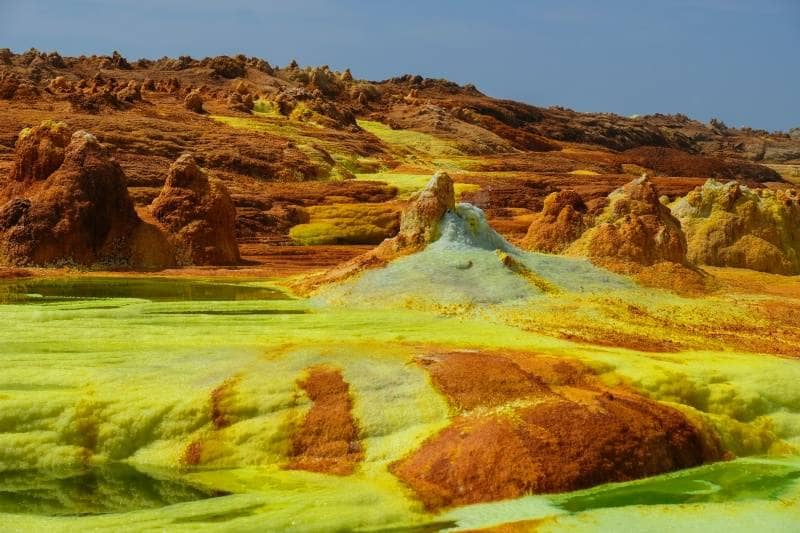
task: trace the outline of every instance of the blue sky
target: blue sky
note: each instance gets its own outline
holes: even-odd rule
[[[350,67],[356,77],[382,79],[406,72],[476,84],[486,94],[542,105],[561,105],[583,111],[609,111],[626,115],[681,112],[702,120],[717,116],[730,125],[744,125],[773,130],[800,127],[800,0],[401,0],[170,0],[0,0],[0,45],[19,51],[32,47],[67,55],[108,54],[115,48],[130,59],[188,54],[195,57],[242,52],[283,66],[295,57],[303,66],[327,64],[336,69]]]

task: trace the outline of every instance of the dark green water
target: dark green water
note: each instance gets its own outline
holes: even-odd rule
[[[267,300],[288,299],[285,293],[269,288],[226,282],[173,278],[98,278],[54,279],[41,278],[13,280],[0,283],[0,303],[43,303],[81,299],[134,298],[162,302],[193,301]]]
[[[52,471],[35,470],[3,472],[0,482],[0,513],[20,513],[56,516],[115,513],[157,508],[183,502],[200,500],[224,495],[224,493],[196,487],[181,481],[178,477],[156,476],[143,472],[124,464],[113,464],[84,470]]]
[[[563,509],[572,512],[579,512],[593,509],[619,507],[631,505],[653,505],[761,500],[774,500],[800,479],[800,467],[790,464],[731,461],[718,463],[640,481],[607,485],[554,498],[555,502]]]

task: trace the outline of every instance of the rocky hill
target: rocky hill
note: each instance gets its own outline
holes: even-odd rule
[[[446,170],[454,180],[456,197],[482,208],[493,227],[514,243],[522,240],[548,194],[571,188],[588,204],[603,202],[608,194],[646,171],[661,194],[674,201],[709,179],[740,181],[751,188],[781,189],[800,179],[800,136],[796,130],[786,133],[730,128],[715,120],[708,125],[678,114],[625,117],[604,113],[580,113],[559,107],[544,108],[486,96],[473,86],[407,75],[381,81],[356,80],[348,69],[340,73],[327,67],[274,66],[265,60],[241,55],[196,59],[189,57],[130,60],[120,55],[68,57],[32,50],[19,54],[0,48],[0,187],[14,181],[20,132],[48,120],[62,121],[69,131],[88,130],[124,173],[129,194],[140,219],[157,224],[152,202],[161,194],[171,166],[184,152],[192,152],[196,164],[227,189],[235,208],[235,235],[245,259],[271,263],[293,270],[299,258],[304,270],[361,254],[360,245],[373,245],[398,233],[400,213],[411,192],[421,188],[436,170]],[[224,257],[213,262],[235,262],[239,257],[226,242]],[[289,244],[313,244],[302,254]]]

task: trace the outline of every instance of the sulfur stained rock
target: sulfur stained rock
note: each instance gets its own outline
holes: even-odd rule
[[[57,76],[48,83],[48,88],[51,92],[56,93],[67,93],[72,92],[73,88],[72,84],[66,77],[62,76]]]
[[[735,182],[724,184],[709,179],[703,186],[697,188],[671,205],[672,212],[681,222],[687,235],[689,259],[698,264],[744,268],[779,274],[800,274],[800,194],[794,190],[754,190]]]
[[[483,353],[452,352],[428,354],[417,359],[430,375],[433,385],[447,398],[456,414],[449,426],[425,441],[415,450],[390,466],[390,470],[411,489],[430,511],[450,506],[514,498],[528,494],[572,491],[608,482],[626,481],[699,465],[720,458],[722,453],[717,437],[692,424],[681,412],[633,393],[605,388],[588,368],[578,362],[519,353]]]
[[[527,233],[521,244],[524,249],[549,253],[560,253],[579,237],[590,224],[586,206],[579,194],[571,190],[562,190],[550,194],[545,198],[542,211],[536,214],[532,221]]]
[[[62,122],[46,121],[39,125],[22,131],[18,138],[15,149],[15,158],[10,177],[11,181],[21,182],[26,185],[32,182],[44,180],[60,167],[64,160],[65,150],[70,141],[70,135],[66,124]]]
[[[125,175],[119,165],[109,158],[95,137],[83,130],[73,134],[62,155],[61,148],[65,129],[63,125],[46,123],[24,135],[16,150],[19,165],[15,166],[15,177],[0,194],[4,202],[0,207],[0,262],[13,265],[50,265],[61,264],[102,265],[109,267],[159,268],[173,264],[171,249],[164,236],[154,228],[140,221],[128,193]],[[56,166],[60,158],[64,162]]]
[[[19,77],[10,72],[4,70],[0,72],[0,99],[12,99],[15,95],[21,83]]]
[[[340,281],[353,276],[366,269],[384,266],[392,259],[418,251],[438,238],[440,222],[446,213],[455,208],[455,196],[452,178],[445,172],[437,171],[423,190],[411,199],[401,216],[399,233],[394,237],[386,239],[376,248],[318,276],[311,276],[295,287],[298,291],[305,292],[313,290],[322,285]]]
[[[227,190],[220,180],[209,177],[197,164],[193,156],[189,154],[183,154],[173,163],[168,172],[165,184],[159,196],[153,201],[152,208],[154,216],[168,231],[176,249],[179,264],[210,265],[228,265],[238,263],[240,258],[235,235],[236,210]]]
[[[686,263],[687,244],[680,223],[660,201],[656,188],[648,178],[643,175],[613,192],[609,196],[609,204],[598,217],[596,225],[588,230],[568,248],[568,253],[588,257],[594,261],[629,263],[637,265],[649,266],[662,262]]]
[[[440,171],[435,173],[424,190],[412,199],[410,205],[403,213],[401,220],[399,237],[407,243],[413,245],[424,245],[435,239],[438,229],[438,223],[447,211],[455,208],[455,198],[452,178],[446,172]]]

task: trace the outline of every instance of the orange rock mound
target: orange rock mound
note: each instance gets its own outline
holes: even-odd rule
[[[153,201],[152,208],[154,217],[165,226],[170,233],[179,264],[210,265],[226,265],[237,264],[240,260],[238,247],[235,236],[236,209],[225,186],[217,179],[209,177],[197,164],[193,156],[185,153],[173,163],[168,172],[165,184],[159,196]]]
[[[645,176],[641,176],[608,195],[608,205],[597,218],[593,227],[588,230],[568,248],[567,253],[586,256],[597,265],[622,274],[630,275],[642,285],[666,289],[689,297],[712,291],[715,285],[713,277],[701,270],[690,261],[686,235],[680,222],[661,201],[656,186]]]
[[[62,122],[46,121],[39,125],[23,131],[19,136],[15,149],[15,159],[11,170],[10,179],[28,185],[32,182],[45,180],[60,167],[64,160],[65,150],[70,141],[70,136],[67,126]]]
[[[609,204],[598,218],[596,225],[585,233],[570,248],[570,252],[597,260],[613,260],[647,266],[666,261],[676,263],[685,263],[687,248],[686,238],[681,229],[680,223],[660,201],[656,188],[645,175],[632,181],[609,195]]]
[[[583,233],[590,223],[587,213],[587,207],[580,195],[572,190],[562,190],[550,194],[545,198],[542,211],[534,215],[526,235],[520,244],[524,249],[549,253],[558,253],[562,252]]]
[[[600,385],[587,368],[577,362],[537,357],[529,354],[467,353],[432,354],[419,360],[431,375],[434,385],[444,394],[459,413],[448,427],[424,442],[417,450],[391,465],[391,471],[413,490],[428,509],[513,498],[526,494],[577,490],[604,483],[630,480],[697,465],[721,457],[721,452],[714,436],[704,434],[677,411],[628,391],[610,390]]]
[[[18,143],[12,180],[0,192],[0,201],[6,200],[0,207],[0,262],[15,265],[52,265],[56,264],[101,265],[108,267],[156,268],[172,264],[169,246],[163,236],[154,228],[143,223],[137,215],[127,189],[125,176],[118,164],[109,158],[95,137],[84,131],[76,132],[64,148],[65,125],[45,123],[37,128],[22,133]]]

